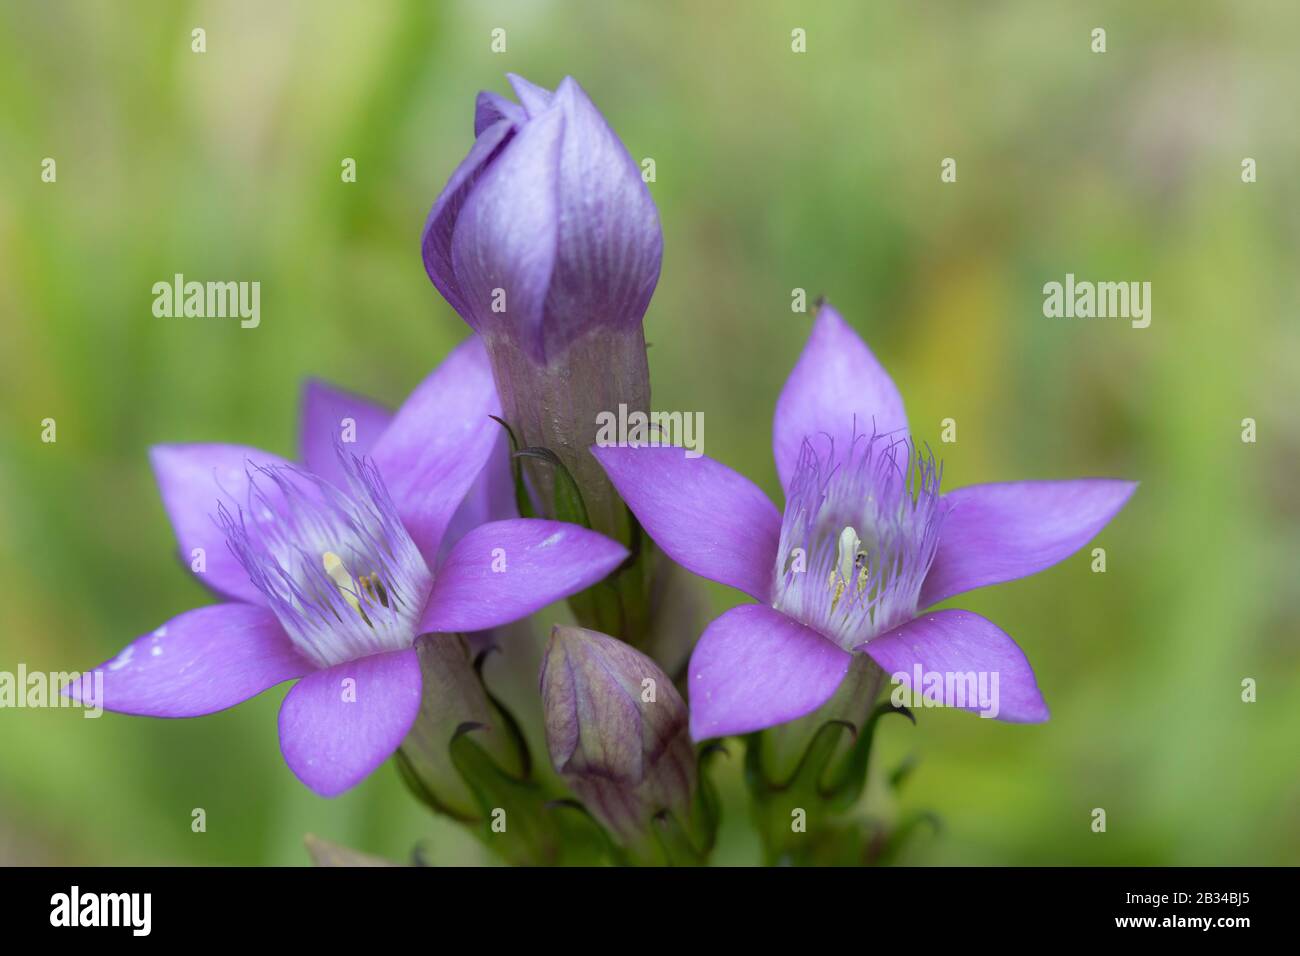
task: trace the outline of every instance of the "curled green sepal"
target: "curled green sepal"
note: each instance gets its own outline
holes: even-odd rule
[[[474,832],[487,847],[511,864],[524,865],[593,864],[603,862],[607,856],[605,836],[589,820],[556,806],[557,795],[532,779],[518,777],[503,770],[474,738],[475,726],[468,724],[458,730],[450,745],[451,760],[473,792],[483,821]]]
[[[905,717],[915,725],[915,717],[909,709],[886,701],[874,708],[853,743],[852,750],[837,766],[828,761],[823,773],[819,778],[819,792],[836,811],[844,811],[856,804],[865,787],[869,766],[870,755],[877,723],[884,715],[895,714]]]
[[[547,448],[534,446],[512,452],[512,461],[529,458],[544,462],[553,468],[555,475],[551,516],[556,520],[574,524],[590,529],[591,525],[589,515],[580,490],[571,473],[558,456]]]
[[[745,775],[751,790],[778,792],[807,790],[830,802],[837,811],[851,807],[861,795],[865,784],[876,726],[881,717],[893,713],[906,717],[915,725],[915,717],[908,708],[885,702],[874,708],[864,723],[860,733],[852,721],[839,718],[828,719],[817,730],[795,769],[785,780],[774,780],[768,776],[763,765],[760,733],[747,735]],[[845,743],[851,745],[848,753],[836,758]]]
[[[510,463],[512,474],[516,504],[520,517],[529,518],[537,517],[524,476],[521,463],[518,456],[519,444],[515,433],[507,421],[495,415],[490,415],[507,433],[511,449]]]
[[[527,744],[513,715],[487,690],[482,671],[484,653],[472,659],[466,639],[459,635],[421,635],[414,646],[420,661],[422,680],[422,701],[418,716],[393,760],[404,783],[419,800],[435,812],[474,826],[483,820],[470,787],[454,765],[449,749],[453,738],[468,726],[479,730],[480,745],[504,771],[526,779],[532,767]]]
[[[874,836],[871,822],[852,818],[850,813],[860,800],[866,784],[877,722],[884,716],[893,712],[916,722],[910,710],[885,702],[873,708],[859,727],[851,720],[836,716],[823,721],[814,731],[793,769],[785,776],[774,775],[764,764],[762,731],[746,737],[745,778],[753,800],[752,809],[769,864],[831,865],[860,864],[885,851],[887,843]]]
[[[725,747],[720,742],[711,742],[700,747],[697,757],[698,785],[692,803],[689,820],[683,821],[667,810],[655,817],[654,830],[668,866],[701,866],[706,864],[715,844],[717,832],[721,821],[721,800],[708,770],[717,754],[728,755]]]
[[[669,809],[661,810],[653,819],[646,839],[624,850],[615,847],[616,858],[625,865],[685,867],[705,866],[715,844],[721,817],[721,801],[708,772],[709,764],[716,754],[728,753],[721,744],[714,742],[700,747],[697,756],[698,785],[686,820]]]

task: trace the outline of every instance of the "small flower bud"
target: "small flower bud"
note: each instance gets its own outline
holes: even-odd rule
[[[650,835],[653,820],[666,810],[684,826],[689,819],[697,781],[696,757],[689,736],[687,707],[669,678],[649,657],[606,635],[582,628],[558,626],[553,629],[541,676],[547,742],[553,765],[587,809],[624,848],[639,845]]]
[[[486,91],[478,96],[474,144],[432,208],[422,236],[422,258],[432,282],[464,320],[481,335],[490,356],[504,416],[525,446],[544,447],[557,455],[577,483],[594,529],[629,544],[630,527],[625,509],[588,449],[596,440],[598,415],[625,405],[632,411],[649,411],[649,377],[642,321],[659,276],[663,242],[658,213],[638,166],[577,82],[566,77],[553,93],[511,75],[518,103]],[[552,498],[553,470],[534,461],[525,464],[544,512]]]
[[[422,238],[422,254],[431,280],[456,311],[487,340],[507,338],[542,364],[594,330],[638,330],[659,276],[663,239],[657,211],[636,162],[576,81],[567,76],[553,93],[511,75],[519,105],[488,91],[478,95],[474,147],[452,176],[430,213]]]

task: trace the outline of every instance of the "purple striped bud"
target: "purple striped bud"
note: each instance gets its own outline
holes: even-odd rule
[[[657,282],[662,254],[662,235],[656,208],[635,161],[575,80],[566,77],[553,93],[511,75],[519,105],[489,92],[479,94],[475,120],[476,142],[433,207],[422,235],[422,255],[431,280],[457,312],[486,339],[506,338],[542,363],[562,353],[576,341],[597,330],[637,331]]]
[[[685,827],[690,817],[697,776],[696,758],[689,736],[687,707],[669,678],[652,660],[630,647],[599,632],[573,627],[554,627],[541,674],[547,741],[552,763],[590,813],[601,822],[620,845],[635,848],[649,837],[653,820],[666,811]]]
[[[546,447],[559,456],[581,490],[593,528],[627,543],[629,525],[621,503],[588,449],[596,440],[598,414],[625,406],[631,411],[649,411],[649,380],[642,321],[659,276],[663,243],[658,214],[639,167],[576,81],[566,77],[553,93],[511,75],[518,104],[488,91],[478,95],[474,144],[435,202],[422,234],[422,256],[432,282],[464,320],[481,335],[489,352],[505,418],[525,446]],[[529,464],[530,477],[544,511],[550,506],[553,475],[548,467]]]

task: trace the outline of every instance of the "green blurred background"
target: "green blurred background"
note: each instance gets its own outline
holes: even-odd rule
[[[769,445],[772,406],[810,325],[789,307],[792,288],[830,296],[897,379],[916,433],[943,455],[946,484],[1110,474],[1142,481],[1135,499],[1100,536],[1109,571],[1092,574],[1086,552],[1039,576],[960,599],[999,623],[1026,648],[1054,717],[1041,727],[1010,726],[942,710],[882,729],[881,768],[917,757],[901,808],[936,810],[946,827],[913,843],[906,862],[1207,864],[1300,862],[1300,610],[1297,605],[1300,180],[1300,7],[1278,2],[745,2],[46,2],[0,7],[0,670],[86,669],[207,595],[179,567],[145,454],[156,441],[235,441],[293,454],[300,382],[313,374],[395,404],[467,331],[424,276],[417,240],[427,210],[471,141],[474,93],[506,89],[507,70],[549,86],[575,75],[637,157],[654,157],[665,240],[663,275],[647,319],[656,408],[705,412],[707,453],[750,475],[780,501]],[[425,815],[388,766],[336,801],[313,797],[281,762],[274,725],[283,687],[219,716],[177,722],[56,710],[0,710],[0,863],[304,863],[303,832],[401,859],[419,839],[432,862],[488,862],[466,832]],[[263,323],[153,318],[151,285],[174,275],[261,281]],[[1041,286],[1065,276],[1153,283],[1153,324],[1044,318]],[[539,638],[521,640],[490,666],[521,712],[533,714]],[[733,746],[719,862],[755,863]],[[957,183],[939,183],[940,159],[958,159]],[[940,420],[957,420],[958,442],[939,445]],[[1107,809],[1108,833],[1090,832],[1092,808]],[[1241,442],[1242,418],[1258,420],[1258,443]],[[1259,182],[1242,184],[1240,162],[1257,159]],[[807,54],[790,52],[792,28],[807,30]],[[207,29],[207,53],[190,52],[192,28]],[[492,28],[506,29],[508,53],[490,52]],[[356,158],[358,182],[340,182],[342,158]],[[1258,702],[1240,701],[1242,678],[1258,680]],[[1089,51],[1095,26],[1108,30],[1106,54]],[[40,181],[42,158],[57,159],[57,183]],[[57,419],[57,444],[39,441],[45,417]],[[191,833],[192,808],[207,810],[207,833]],[[713,588],[716,611],[741,598]]]

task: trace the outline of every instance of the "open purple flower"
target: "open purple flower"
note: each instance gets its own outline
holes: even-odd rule
[[[938,464],[910,441],[902,397],[866,345],[831,307],[823,305],[801,358],[784,386],[774,415],[774,456],[787,501],[783,516],[751,481],[706,456],[693,459],[670,447],[597,447],[593,452],[647,532],[675,561],[697,574],[744,591],[761,603],[733,608],[711,623],[696,646],[689,669],[692,736],[697,740],[757,730],[801,717],[827,701],[839,686],[855,654],[866,653],[888,673],[910,683],[917,666],[925,675],[981,672],[999,675],[998,718],[1018,722],[1044,721],[1049,714],[1025,655],[1009,636],[979,614],[953,609],[921,613],[923,609],[965,591],[1034,574],[1076,552],[1118,512],[1137,486],[1133,482],[1105,479],[996,483],[965,487],[940,496]]]
[[[118,712],[161,717],[192,717],[223,710],[286,680],[299,679],[282,703],[278,722],[282,752],[291,770],[315,792],[332,797],[361,781],[399,747],[420,710],[422,680],[414,640],[421,634],[483,631],[518,619],[601,580],[628,555],[624,547],[584,528],[557,522],[516,518],[480,524],[443,549],[454,516],[499,441],[495,394],[482,344],[474,338],[461,345],[415,390],[395,415],[362,399],[314,383],[307,388],[302,433],[304,468],[256,448],[215,444],[155,446],[151,458],[184,561],[229,602],[188,611],[135,641],[102,667],[104,707]],[[458,519],[471,524],[480,506],[471,501]]]

